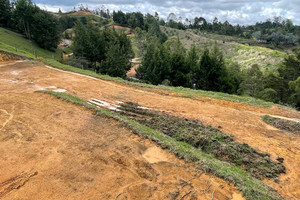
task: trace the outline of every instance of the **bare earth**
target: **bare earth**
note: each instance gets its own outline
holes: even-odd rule
[[[265,108],[202,97],[196,98],[189,98],[177,97],[170,92],[135,87],[123,84],[91,78],[80,75],[49,68],[40,63],[20,62],[13,64],[6,63],[0,66],[0,153],[3,157],[0,161],[0,198],[9,199],[113,199],[173,199],[175,194],[179,200],[182,196],[187,199],[211,199],[213,194],[213,199],[240,199],[241,195],[234,186],[210,175],[201,172],[194,166],[177,159],[168,152],[157,147],[152,142],[140,138],[134,135],[128,130],[113,120],[93,115],[91,111],[62,101],[48,95],[33,92],[42,89],[48,89],[62,91],[88,100],[94,98],[113,103],[117,101],[127,101],[136,102],[143,106],[168,112],[174,115],[199,120],[216,127],[221,127],[222,131],[234,135],[237,141],[246,143],[264,152],[270,153],[273,159],[283,157],[287,173],[279,178],[281,182],[265,181],[287,199],[300,199],[300,136],[280,131],[264,123],[261,119],[261,115],[267,114],[296,119],[300,119],[300,114],[294,111],[277,107]]]

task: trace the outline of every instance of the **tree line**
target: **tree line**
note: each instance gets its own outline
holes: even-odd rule
[[[230,75],[228,70],[225,64],[222,52],[216,47],[211,51],[207,49],[200,55],[195,46],[193,46],[188,52],[178,38],[171,38],[163,44],[161,44],[154,42],[149,45],[141,65],[137,70],[137,77],[150,83],[155,84],[165,84],[175,86],[180,86],[198,89],[230,93],[237,93],[239,82],[239,80],[235,80],[236,77]]]
[[[166,22],[164,20],[160,20],[160,24],[166,26],[177,29],[185,30],[188,29],[197,29],[201,31],[225,35],[233,36],[237,36],[249,39],[253,38],[268,43],[272,43],[276,45],[282,44],[289,45],[294,45],[298,42],[300,42],[300,27],[293,24],[292,20],[288,19],[284,19],[281,17],[274,17],[274,19],[268,19],[263,22],[258,22],[254,25],[242,26],[238,24],[237,25],[233,25],[226,20],[223,24],[216,16],[212,22],[208,22],[204,17],[196,17],[191,21],[187,19],[183,22],[182,20],[177,20],[175,15]]]
[[[60,40],[59,23],[58,18],[48,12],[41,9],[37,6],[30,0],[19,0],[11,2],[8,0],[0,0],[0,25],[6,27],[10,28],[21,33],[30,40],[34,40],[40,47],[47,49],[52,50],[56,49],[58,44]]]
[[[284,104],[300,108],[300,51],[290,55],[283,61],[278,69],[268,73],[263,73],[257,63],[248,69],[241,70],[241,67],[236,63],[226,63],[223,57],[223,53],[216,47],[212,50],[207,49],[201,52],[194,45],[187,51],[177,37],[172,37],[163,44],[157,42],[153,42],[149,44],[140,67],[137,70],[137,78],[156,85],[161,84],[175,86],[179,86],[210,91],[214,91],[253,97],[276,103]]]

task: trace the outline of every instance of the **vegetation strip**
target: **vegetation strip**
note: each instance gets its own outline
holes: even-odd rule
[[[272,188],[268,186],[261,181],[253,177],[247,172],[243,170],[232,164],[219,160],[215,158],[211,155],[207,154],[200,150],[185,142],[181,141],[177,141],[176,139],[164,134],[161,132],[153,129],[141,124],[134,120],[128,118],[128,117],[103,109],[97,107],[88,103],[80,98],[67,94],[63,93],[59,93],[52,91],[38,91],[40,92],[52,95],[72,103],[83,106],[90,109],[97,111],[98,114],[103,116],[110,117],[123,123],[137,134],[144,137],[156,142],[158,144],[163,148],[169,149],[172,153],[176,154],[179,158],[183,158],[187,161],[199,162],[202,167],[210,172],[215,175],[222,178],[235,184],[243,194],[244,197],[249,200],[282,200],[283,198]]]
[[[123,111],[121,114],[142,124],[153,129],[161,132],[179,141],[185,142],[206,153],[214,155],[217,159],[231,163],[249,172],[253,176],[260,179],[269,178],[276,178],[281,173],[285,173],[285,168],[282,163],[272,161],[269,154],[263,153],[256,150],[246,144],[242,144],[235,141],[233,136],[224,133],[217,129],[210,126],[206,126],[196,120],[185,119],[169,115],[168,114],[142,108],[137,104],[129,102],[127,103],[123,103],[118,109]]]
[[[300,122],[293,121],[279,118],[274,117],[267,115],[263,115],[265,116],[262,116],[263,121],[281,130],[291,132],[296,134],[300,134]]]

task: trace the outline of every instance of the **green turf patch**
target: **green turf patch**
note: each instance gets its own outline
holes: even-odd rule
[[[249,172],[253,176],[260,179],[269,178],[277,178],[281,173],[285,173],[285,168],[282,163],[272,161],[269,155],[258,151],[246,144],[242,144],[234,141],[234,137],[210,126],[206,126],[196,120],[183,119],[181,118],[172,116],[165,113],[158,112],[141,108],[138,104],[128,102],[121,105],[122,114],[146,126],[161,132],[177,140],[178,141],[187,143],[198,149],[201,149],[203,152],[214,155],[217,159],[235,164],[236,166]]]
[[[169,149],[172,153],[176,154],[179,158],[183,158],[187,161],[191,161],[198,162],[200,166],[215,175],[231,182],[235,184],[243,194],[244,197],[249,200],[281,200],[283,199],[275,190],[268,186],[258,179],[254,178],[251,174],[241,169],[233,164],[216,159],[213,155],[205,153],[201,149],[193,147],[194,146],[183,141],[179,141],[172,137],[158,130],[153,129],[123,115],[104,109],[99,108],[77,97],[68,94],[49,91],[39,91],[41,92],[53,95],[59,98],[88,108],[96,111],[100,115],[112,118],[121,122],[134,131],[134,133],[154,141],[162,147]]]
[[[263,115],[265,116],[262,116],[263,121],[281,130],[290,132],[296,134],[300,134],[300,122],[278,118],[267,115]]]

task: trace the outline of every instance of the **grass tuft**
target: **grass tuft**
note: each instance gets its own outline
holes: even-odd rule
[[[300,134],[300,122],[298,122],[290,120],[278,118],[267,115],[263,115],[265,116],[262,116],[262,120],[267,123],[281,130],[286,131],[297,134]]]

